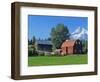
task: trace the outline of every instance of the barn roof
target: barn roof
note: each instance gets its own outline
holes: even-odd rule
[[[61,46],[61,47],[65,47],[68,46],[66,47],[74,46],[75,40],[67,40],[63,42]]]
[[[42,40],[38,40],[37,39],[36,44],[41,44],[48,45],[52,45],[52,42],[50,41]]]

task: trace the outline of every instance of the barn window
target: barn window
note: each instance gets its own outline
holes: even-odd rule
[[[77,44],[77,40],[75,43]]]
[[[77,43],[80,44],[80,42]]]

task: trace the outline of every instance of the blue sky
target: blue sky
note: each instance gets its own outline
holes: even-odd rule
[[[61,23],[62,24],[63,24],[68,27],[70,33],[71,33],[77,29],[79,27],[81,27],[87,29],[88,23],[88,18],[86,17],[76,17],[62,16],[45,16],[33,15],[29,15],[28,18],[28,37],[30,40],[33,36],[34,35],[38,40],[39,38],[44,39],[50,37],[50,33],[52,28],[56,26],[56,25]]]

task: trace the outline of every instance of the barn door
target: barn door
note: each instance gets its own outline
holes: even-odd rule
[[[68,54],[68,47],[66,47],[66,54]]]

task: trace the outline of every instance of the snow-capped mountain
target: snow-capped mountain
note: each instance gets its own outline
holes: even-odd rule
[[[72,34],[77,34],[81,32],[81,27],[79,27],[72,33],[70,34],[74,35]]]
[[[72,31],[70,38],[73,39],[74,39],[87,40],[88,38],[88,31],[84,28],[78,27],[73,33]]]

